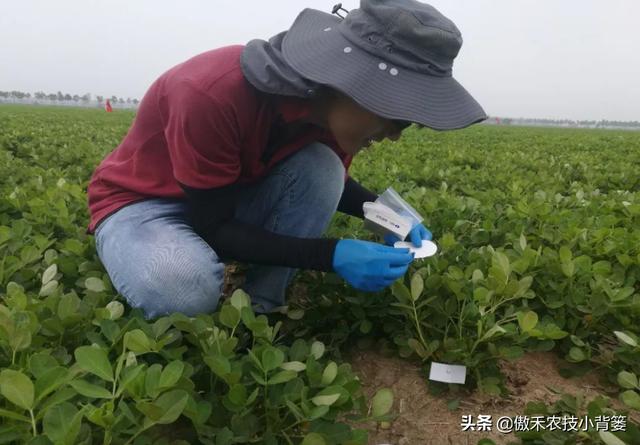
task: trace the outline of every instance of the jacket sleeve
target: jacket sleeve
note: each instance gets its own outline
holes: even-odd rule
[[[188,199],[191,220],[196,233],[211,246],[219,257],[224,260],[234,260],[258,264],[284,266],[302,269],[310,269],[324,271],[333,271],[333,256],[338,239],[324,238],[300,238],[275,233],[258,226],[237,220],[234,216],[240,185],[234,184],[223,187],[203,190],[181,185]]]
[[[346,180],[344,190],[338,205],[338,211],[363,219],[364,215],[362,206],[364,202],[374,202],[379,196],[364,187],[349,176]]]

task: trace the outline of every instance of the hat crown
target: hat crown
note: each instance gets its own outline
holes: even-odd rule
[[[462,46],[462,36],[455,24],[432,6],[415,0],[361,0],[360,8],[351,10],[341,23],[339,29],[344,36],[357,46],[395,64],[420,72],[441,77],[451,77],[453,61]]]

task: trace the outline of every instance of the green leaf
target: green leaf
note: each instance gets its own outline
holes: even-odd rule
[[[323,355],[325,351],[325,344],[319,341],[314,341],[311,345],[310,354],[317,360],[319,360]]]
[[[618,339],[624,343],[633,347],[637,347],[638,345],[637,341],[632,337],[626,333],[622,331],[614,331],[614,333],[618,338]]]
[[[85,280],[85,287],[89,290],[96,292],[102,292],[106,290],[106,288],[102,280],[96,277],[90,277]]]
[[[68,383],[72,387],[80,394],[86,397],[93,398],[105,398],[107,399],[112,398],[112,393],[103,387],[93,384],[92,384],[84,380],[74,380]]]
[[[57,445],[73,445],[77,436],[80,431],[82,416],[82,412],[77,410],[77,408],[68,402],[64,402],[48,409],[45,414],[43,420],[43,430],[45,435],[53,442]]]
[[[493,262],[499,267],[505,277],[509,276],[511,272],[510,262],[508,257],[504,253],[495,251],[494,255]]]
[[[564,263],[566,262],[561,263],[561,269],[564,275],[569,278],[574,276],[575,272],[575,265],[573,261]]]
[[[124,338],[124,344],[126,348],[132,351],[137,354],[141,354],[146,353],[151,351],[151,342],[147,335],[143,331],[139,329],[135,329],[125,333]]]
[[[184,368],[184,362],[176,360],[169,363],[162,371],[159,382],[159,388],[166,388],[174,386],[178,381],[182,375]]]
[[[297,373],[294,371],[283,370],[270,377],[267,383],[269,385],[274,385],[284,383],[289,381],[297,377]]]
[[[523,251],[526,249],[527,245],[527,240],[524,234],[522,232],[519,238],[519,246],[522,251]]]
[[[625,371],[620,371],[617,376],[617,380],[620,386],[627,389],[633,389],[638,387],[638,380],[637,376],[633,373]]]
[[[428,358],[431,354],[424,346],[424,345],[414,338],[410,338],[407,340],[407,344],[420,358],[424,359]]]
[[[422,294],[424,287],[424,281],[420,273],[414,273],[411,280],[411,297],[415,302],[419,299]]]
[[[52,264],[45,270],[42,276],[42,285],[45,285],[52,280],[56,275],[58,271],[57,266],[56,264]]]
[[[21,421],[25,423],[30,423],[31,419],[27,416],[21,415],[12,411],[7,410],[0,408],[0,417],[8,418],[11,419]]]
[[[59,284],[57,280],[51,280],[42,286],[40,290],[38,295],[42,297],[45,297],[53,295],[53,294],[56,290]]]
[[[106,305],[106,309],[107,309],[110,315],[110,320],[116,320],[120,318],[124,313],[124,308],[123,304],[118,301],[112,301]]]
[[[475,269],[472,274],[471,281],[475,284],[484,279],[485,278],[484,275],[482,271],[478,269]]]
[[[162,394],[154,403],[163,410],[162,416],[156,420],[156,423],[165,424],[173,423],[182,413],[188,401],[189,395],[185,390],[177,389]]]
[[[303,309],[292,309],[287,311],[287,315],[289,319],[295,320],[299,320],[303,318],[305,313]]]
[[[625,300],[635,293],[635,288],[633,287],[623,287],[625,288],[618,289],[615,294],[614,293],[611,297],[611,301],[614,302],[619,302]]]
[[[78,296],[74,293],[70,293],[61,296],[59,301],[57,313],[59,318],[62,320],[72,319],[76,319],[78,314],[81,302]]]
[[[520,328],[522,332],[529,332],[537,326],[538,320],[538,314],[533,311],[528,311],[525,313],[521,315],[523,316],[518,317],[518,321]]]
[[[533,282],[533,277],[531,276],[527,276],[525,277],[524,277],[518,281],[518,289],[515,295],[517,297],[523,297],[530,288]]]
[[[241,312],[243,307],[250,308],[251,302],[249,295],[245,291],[241,289],[236,289],[230,298],[230,304],[240,312]]]
[[[360,332],[364,334],[367,334],[372,330],[373,326],[372,322],[366,319],[365,319],[361,321],[359,328]]]
[[[230,389],[227,395],[231,402],[238,406],[244,406],[247,401],[247,397],[246,386],[242,384],[234,384]]]
[[[69,373],[67,369],[57,365],[55,360],[53,366],[46,368],[44,372],[36,377],[35,387],[36,403],[54,391],[62,385],[67,378]]]
[[[34,398],[34,386],[31,380],[26,375],[19,371],[4,369],[0,374],[0,393],[8,400],[21,408],[29,410],[33,408]]]
[[[205,362],[215,374],[224,379],[231,371],[231,366],[229,361],[226,357],[219,355],[208,355],[203,357]]]
[[[568,263],[572,261],[572,254],[571,250],[567,247],[566,246],[562,246],[559,250],[559,257],[561,262],[564,263]]]
[[[318,395],[312,398],[311,400],[315,405],[320,406],[330,406],[336,402],[339,398],[341,394],[339,393],[333,393],[335,394],[322,395]]]
[[[493,326],[482,336],[481,341],[485,341],[503,334],[506,333],[505,329],[501,327],[501,326],[497,324]]]
[[[372,403],[372,416],[377,417],[385,415],[390,411],[393,404],[394,397],[391,389],[387,388],[379,389],[373,398]]]
[[[267,381],[265,381],[263,377],[255,372],[254,371],[250,371],[250,373],[251,375],[258,384],[265,386],[267,385]]]
[[[231,305],[226,304],[222,306],[219,314],[220,322],[225,326],[232,329],[236,327],[240,320],[240,313],[238,309]]]
[[[281,369],[288,370],[298,372],[304,371],[306,368],[306,364],[299,361],[289,361],[291,362],[286,362],[280,365]]]
[[[524,349],[519,346],[505,346],[498,349],[501,357],[510,360],[514,360],[519,358],[524,355]]]
[[[147,369],[144,381],[145,391],[146,395],[152,398],[157,397],[160,392],[159,386],[159,382],[161,373],[162,366],[156,362]]]
[[[269,347],[263,351],[262,356],[262,363],[263,369],[267,372],[276,368],[280,366],[284,361],[284,353],[280,350],[273,347]]]
[[[401,303],[405,304],[409,304],[412,299],[411,294],[409,290],[405,284],[401,280],[397,280],[392,284],[391,289],[392,293],[397,300]]]
[[[163,414],[163,410],[157,405],[151,402],[139,401],[135,405],[138,410],[146,417],[151,424],[156,423],[157,420],[160,419]],[[147,422],[146,418],[144,422]]]
[[[628,390],[621,393],[620,397],[623,403],[632,408],[636,410],[640,410],[640,395],[636,392],[632,390]]]
[[[86,371],[91,373],[107,381],[112,382],[114,381],[112,366],[105,351],[97,347],[89,346],[80,346],[74,351],[74,355],[79,366]]]
[[[31,332],[28,326],[24,325],[19,325],[21,326],[16,327],[9,339],[9,344],[11,348],[15,351],[19,351],[23,350],[27,348],[31,345],[32,339]]]
[[[305,415],[301,412],[297,405],[290,401],[290,400],[286,399],[285,402],[286,406],[288,407],[290,411],[298,421],[301,421],[305,419]]]
[[[570,348],[569,355],[570,359],[575,362],[580,362],[585,361],[587,357],[583,349],[574,346]]]
[[[599,431],[598,433],[599,435],[601,440],[607,445],[627,445],[626,443],[610,432],[606,431]]]
[[[337,365],[334,361],[330,361],[327,365],[324,370],[322,375],[321,384],[326,386],[331,384],[335,379],[337,375],[338,369]]]
[[[491,292],[486,288],[481,286],[474,289],[473,294],[474,299],[479,305],[484,306],[489,304],[490,300],[490,298],[493,294],[493,292]]]
[[[302,445],[327,445],[326,441],[325,440],[321,434],[315,432],[311,432],[311,433],[306,434],[301,444]]]

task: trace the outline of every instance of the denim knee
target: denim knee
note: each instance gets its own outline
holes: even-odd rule
[[[143,265],[141,275],[130,290],[131,294],[130,304],[143,310],[147,319],[176,312],[180,312],[188,316],[194,316],[201,313],[210,313],[216,309],[222,292],[224,277],[224,264],[218,261],[214,254],[207,255],[203,252],[174,251],[170,254],[160,255],[156,254],[148,259],[147,264]]]
[[[314,206],[325,206],[328,212],[333,213],[342,195],[345,181],[345,167],[338,155],[329,147],[316,141],[300,151],[301,156],[296,160],[298,176],[297,181],[301,185],[299,189],[302,193],[302,198]]]

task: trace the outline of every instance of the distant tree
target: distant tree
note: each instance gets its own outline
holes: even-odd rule
[[[56,101],[58,97],[57,96],[57,95],[52,93],[52,94],[47,95],[47,98],[52,101]]]
[[[104,97],[100,95],[99,95],[95,97],[97,98],[96,99],[98,103],[103,103],[104,99]]]
[[[57,94],[57,99],[58,101],[62,101],[64,100],[64,96],[61,91],[58,91]]]
[[[125,103],[125,102],[123,98],[118,98],[118,103],[122,104]]]
[[[70,101],[72,100],[72,96],[68,93],[64,95],[64,100],[66,101]]]
[[[136,98],[133,99],[133,104],[137,106],[139,104],[139,100]]]
[[[111,103],[115,103],[119,100],[118,99],[114,94],[110,99]]]
[[[80,96],[76,94],[74,94],[72,98],[73,101],[77,103],[78,102],[80,101]]]
[[[85,93],[81,98],[82,102],[84,103],[88,103],[91,99],[91,94],[89,93]]]
[[[37,100],[41,100],[46,99],[46,94],[44,92],[40,91],[36,92],[35,91],[34,95]]]
[[[132,101],[130,97],[129,96],[126,100],[127,105],[128,104],[131,104]]]

